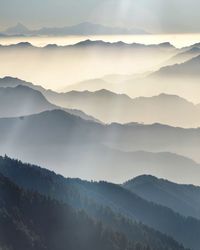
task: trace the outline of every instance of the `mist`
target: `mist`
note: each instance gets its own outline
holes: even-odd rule
[[[96,78],[100,78],[105,75],[115,74],[115,73],[128,75],[142,73],[158,69],[160,64],[169,59],[175,52],[173,48],[171,49],[148,47],[143,46],[139,49],[135,46],[119,44],[108,46],[110,45],[103,44],[99,46],[91,45],[86,42],[77,46],[67,47],[61,47],[51,46],[43,48],[39,48],[33,47],[27,44],[23,44],[14,46],[2,47],[0,49],[1,63],[0,61],[1,72],[1,76],[14,76],[31,82],[40,84],[45,87],[59,90],[71,84],[85,80]]]

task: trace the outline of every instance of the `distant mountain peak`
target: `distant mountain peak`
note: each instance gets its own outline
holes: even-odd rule
[[[18,43],[10,46],[21,47],[27,47],[25,48],[30,47],[34,47],[31,43],[27,42],[22,42]]]
[[[44,47],[45,48],[56,48],[60,47],[56,44],[49,44]]]
[[[16,35],[21,35],[25,34],[30,33],[30,31],[26,26],[19,22],[16,24],[17,25],[7,28],[4,32],[5,34]]]
[[[162,42],[164,43],[160,43],[159,45],[160,47],[169,48],[167,47],[172,48],[176,48],[169,42]]]
[[[1,79],[1,80],[6,81],[17,80],[18,81],[19,80],[20,82],[20,79],[16,77],[6,76],[2,78]]]
[[[101,94],[106,94],[113,95],[114,94],[115,96],[115,93],[109,90],[105,89],[102,89],[98,90],[92,93]],[[116,93],[116,95],[117,95],[117,94]]]
[[[70,25],[72,26],[54,27],[43,27],[37,30],[29,30],[26,26],[19,22],[14,26],[8,28],[1,33],[3,33],[7,35],[31,35],[29,34],[36,35],[92,35],[99,34],[103,35],[108,34],[147,34],[147,32],[141,29],[140,29],[135,28],[129,29],[122,27],[113,27],[100,24],[92,23],[87,21],[78,24]]]
[[[141,175],[139,176],[138,176],[126,182],[125,183],[124,185],[131,183],[137,184],[138,185],[143,184],[149,182],[154,182],[158,180],[159,179],[154,176],[150,175]]]
[[[184,98],[174,94],[160,93],[160,94],[153,96],[147,97],[143,97],[145,96],[134,98],[133,100],[137,101],[144,100],[153,100],[157,99],[164,100],[175,100],[179,101],[177,100],[183,101],[189,103],[190,103],[189,101]]]
[[[131,99],[128,95],[124,94],[119,94],[109,90],[105,89],[102,89],[98,90],[92,93],[98,94],[114,96],[121,96]]]
[[[74,45],[71,46],[86,46],[95,45],[99,45],[103,46],[104,45],[109,44],[111,43],[107,43],[101,40],[96,40],[94,41],[90,39],[88,39],[77,43]]]
[[[187,101],[187,100],[177,95],[164,93],[160,93],[159,95],[153,97],[155,98],[159,98],[172,99],[176,99],[183,100]]]
[[[15,28],[28,29],[27,27],[20,22],[19,21],[16,25],[15,27],[14,25]]]

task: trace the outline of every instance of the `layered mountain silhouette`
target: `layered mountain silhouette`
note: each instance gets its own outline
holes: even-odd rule
[[[157,96],[149,97],[130,98],[130,97],[124,94],[117,94],[104,89],[93,92],[85,91],[81,92],[77,91],[72,91],[64,93],[58,93],[54,91],[45,89],[40,86],[29,83],[16,78],[8,77],[0,79],[0,87],[14,87],[19,85],[24,85],[41,92],[49,102],[54,104],[57,109],[60,107],[66,108],[69,113],[77,114],[73,111],[70,112],[70,109],[74,109],[83,111],[87,114],[91,115],[93,117],[89,117],[82,115],[78,115],[89,120],[95,120],[95,118],[103,122],[108,123],[116,122],[121,123],[136,122],[148,124],[157,123],[167,124],[173,126],[177,126],[189,128],[190,127],[198,127],[200,124],[200,110],[199,105],[195,105],[181,97],[175,95],[161,94]],[[29,112],[33,114],[38,112]]]
[[[72,109],[62,108],[53,104],[46,100],[42,93],[35,89],[39,89],[45,91],[42,87],[36,86],[33,88],[27,87],[29,86],[33,87],[33,85],[23,82],[23,85],[17,85],[23,81],[18,80],[11,79],[11,82],[8,80],[11,78],[5,78],[2,85],[0,81],[0,117],[16,117],[39,113],[45,111],[50,110],[61,109],[71,114],[73,114],[83,118],[84,119],[88,120],[99,121],[98,120],[88,115],[81,111],[76,109]],[[12,84],[12,80],[13,80],[14,85]],[[12,86],[10,87],[4,87],[6,86]]]
[[[192,58],[196,57],[200,55],[200,47],[193,47],[185,51],[179,53],[171,58],[166,64],[172,65],[176,64],[180,64],[192,59]]]
[[[5,117],[22,116],[42,112],[46,110],[51,110],[56,109],[56,106],[48,102],[42,94],[38,91],[32,89],[28,87],[18,85],[20,86],[18,86],[14,88],[9,87],[5,88],[0,88],[0,117]]]
[[[124,187],[145,199],[170,208],[185,216],[190,216],[200,218],[200,188],[196,186],[190,185],[184,185],[173,183],[163,179],[159,179],[153,176],[144,175],[135,178],[123,184],[123,188]]]
[[[137,43],[131,43],[129,44],[121,41],[117,42],[106,42],[102,40],[92,40],[88,39],[77,43],[73,45],[65,46],[66,47],[93,47],[112,48],[123,48],[142,49],[157,49],[165,51],[171,50],[175,52],[177,50],[173,45],[168,42],[166,42],[158,44],[149,44],[149,45]]]
[[[82,179],[105,179],[118,182],[122,182],[129,178],[130,174],[133,176],[145,173],[154,175],[183,183],[194,183],[199,184],[200,169],[198,164],[191,160],[175,154],[181,154],[194,159],[199,160],[199,129],[185,129],[166,126],[158,124],[148,125],[137,124],[137,123],[123,125],[117,124],[105,125],[91,121],[87,121],[78,117],[60,110],[53,110],[34,115],[17,118],[0,118],[0,153],[9,155],[23,160],[27,162],[36,163],[51,169],[66,176],[77,177],[77,172]],[[159,153],[163,151],[173,152],[171,153]],[[156,152],[158,153],[139,152],[144,151]],[[112,170],[115,165],[115,171]]]
[[[2,32],[3,34],[10,35],[27,35],[31,34],[31,30],[29,30],[26,26],[21,23],[17,23],[16,25],[8,28]]]
[[[200,57],[199,55],[183,63],[170,66],[169,66],[162,68],[157,72],[153,74],[153,76],[157,76],[174,77],[193,77],[191,78],[199,77],[200,61]]]
[[[38,49],[42,50],[47,49],[52,49],[56,50],[61,49],[82,48],[83,48],[87,47],[92,49],[95,48],[101,48],[105,49],[106,48],[112,49],[122,48],[126,49],[143,50],[141,49],[151,50],[155,52],[158,50],[158,52],[168,52],[170,51],[174,53],[178,52],[179,50],[170,43],[166,42],[158,44],[152,44],[132,43],[126,43],[122,41],[114,42],[106,42],[102,40],[95,40],[87,39],[71,45],[60,46],[55,44],[47,44],[47,45],[43,47],[39,47],[35,46],[28,42],[22,42],[14,44],[5,45],[1,45],[1,49],[15,48],[19,47],[28,46],[33,48],[34,49]]]
[[[120,186],[111,183],[103,182],[88,182],[77,179],[66,179],[53,173],[35,166],[24,164],[18,161],[14,161],[6,157],[0,159],[0,172],[22,188],[27,190],[23,194],[24,199],[13,199],[12,203],[8,203],[12,193],[11,191],[9,196],[5,191],[6,185],[4,179],[2,181],[4,189],[0,189],[5,193],[4,197],[7,210],[13,216],[11,208],[8,204],[13,205],[13,202],[19,202],[23,204],[28,214],[32,212],[31,218],[34,218],[33,211],[37,212],[36,215],[41,215],[42,219],[39,218],[33,221],[39,226],[43,226],[44,219],[51,218],[50,213],[53,205],[51,199],[57,200],[59,202],[66,203],[74,209],[82,210],[90,216],[115,231],[122,233],[132,242],[141,242],[144,246],[148,245],[154,249],[164,249],[166,248],[179,249],[183,248],[170,238],[163,235],[149,228],[150,227],[172,236],[177,240],[182,243],[187,247],[198,250],[199,238],[194,236],[193,228],[197,235],[200,228],[200,221],[193,218],[186,218],[165,207],[147,201]],[[68,211],[69,215],[67,217],[74,221],[71,231],[72,234],[79,235],[80,229],[73,233],[74,227],[78,222],[82,224],[80,220],[79,213],[77,215],[71,212],[62,206],[62,210],[59,209],[61,205],[56,202],[58,211],[52,210],[55,212],[53,221],[56,221],[57,216],[66,218],[64,212]],[[30,190],[49,197],[45,208],[48,207],[46,213],[40,212],[37,206],[37,193],[33,196],[30,192]],[[22,202],[29,197],[28,201],[35,207],[31,209]],[[64,220],[62,225],[66,227],[72,224]],[[40,195],[40,208],[43,209],[43,199]],[[44,225],[49,228],[52,219]],[[135,221],[141,222],[149,226],[147,227],[137,223]],[[83,212],[81,215],[82,219],[87,220]],[[91,230],[96,230],[90,222]],[[175,230],[181,226],[183,230]],[[14,192],[15,197],[21,197]],[[51,241],[55,239],[52,233]],[[85,228],[86,233],[91,232]],[[60,222],[55,224],[59,227]],[[90,237],[88,241],[88,245],[90,242]],[[57,230],[58,236],[60,231]],[[18,204],[14,204],[17,208]]]
[[[29,29],[24,25],[20,23],[12,27],[7,28],[6,30],[2,31],[3,34],[10,35],[61,35],[101,35],[99,34],[104,35],[109,34],[107,35],[118,34],[147,34],[147,32],[141,29],[129,29],[118,27],[110,27],[98,24],[94,24],[89,22],[84,22],[79,24],[71,26],[61,27],[44,27],[40,29],[36,30],[31,30]]]
[[[0,78],[0,250],[65,250],[187,250],[199,250],[200,242],[200,157],[199,153],[200,143],[200,87],[199,83],[200,65],[200,43],[178,49],[168,42],[148,45],[135,43],[95,41],[88,39],[75,44],[62,46],[55,44],[38,47],[26,41],[9,45],[0,45],[0,60],[1,76],[12,75],[19,78],[9,77]],[[31,30],[20,23],[1,32],[0,37],[35,37],[76,36],[131,34],[146,34],[143,30],[107,26],[85,22],[74,26],[58,27],[46,27],[36,30]],[[63,93],[46,88],[67,89]],[[42,82],[43,86],[32,84]],[[20,80],[27,79],[31,82]]]
[[[52,44],[42,47],[37,47],[25,42],[4,46],[0,46],[0,55],[2,59],[0,65],[1,69],[1,75],[12,75],[19,78],[28,79],[32,82],[43,82],[47,84],[46,86],[55,86],[55,83],[58,83],[60,88],[63,88],[68,85],[85,80],[99,78],[105,75],[111,75],[116,73],[124,75],[137,74],[154,71],[159,69],[161,65],[179,52],[176,48],[169,43],[154,44],[148,45],[136,43],[129,44],[122,42],[110,42],[86,40],[72,45],[60,46]],[[32,72],[33,66],[35,71],[40,72],[40,74],[28,74],[28,72]],[[79,70],[79,74],[76,74],[77,70],[80,66],[82,70]],[[49,72],[52,72],[53,69],[54,74],[49,77]],[[40,70],[45,64],[45,70]],[[123,57],[123,61],[118,59]]]
[[[73,91],[66,93],[62,93],[58,95],[48,95],[46,96],[51,102],[64,107],[80,109],[89,114],[96,117],[100,120],[107,123],[116,122],[122,123],[135,122],[142,122],[146,124],[156,123],[168,124],[173,126],[190,127],[196,127],[200,126],[200,110],[198,106],[178,96],[174,95],[161,94],[157,96],[149,97],[141,97],[133,99],[126,95],[122,94],[118,94],[105,90],[101,90],[93,92],[85,91],[83,92]]]
[[[178,95],[190,100],[198,104],[200,100],[198,94],[200,90],[199,81],[199,67],[200,55],[193,57],[187,61],[181,63],[168,66],[162,67],[158,70],[153,70],[154,72],[142,78],[142,77],[137,79],[133,78],[128,80],[121,83],[123,87],[123,92],[128,94],[133,97],[142,96],[149,96],[156,95],[162,93],[166,93]],[[113,86],[108,84],[108,89],[111,90],[113,89]],[[115,91],[119,91],[117,85]]]
[[[27,191],[17,186],[8,179],[2,175],[0,175],[0,181],[1,197],[0,201],[1,207],[0,222],[1,220],[0,229],[1,233],[0,240],[0,247],[3,249],[24,250],[29,249],[33,250],[56,249],[64,250],[66,248],[70,250],[81,249],[106,249],[110,250],[114,249],[143,250],[148,249],[151,245],[156,246],[162,244],[161,249],[163,249],[167,246],[177,249],[183,250],[184,248],[174,240],[167,237],[146,227],[138,225],[133,226],[142,237],[142,232],[146,230],[146,234],[156,242],[153,243],[143,236],[143,240],[137,241],[137,237],[132,238],[130,242],[124,234],[119,232],[119,228],[115,228],[116,231],[106,227],[99,221],[95,221],[88,217],[86,213],[82,211],[77,211],[73,209],[68,205],[46,197],[39,194],[39,193]],[[160,236],[159,240],[155,239]]]

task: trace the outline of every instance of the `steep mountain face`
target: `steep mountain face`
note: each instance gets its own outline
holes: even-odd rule
[[[1,154],[7,154],[25,161],[42,165],[61,173],[66,176],[77,177],[77,172],[81,178],[100,180],[98,179],[105,179],[123,183],[132,173],[132,176],[139,175],[143,173],[152,174],[157,176],[184,183],[192,183],[199,184],[199,165],[190,159],[173,154],[173,152],[199,159],[199,129],[187,129],[175,128],[157,124],[146,126],[148,125],[133,124],[121,125],[117,124],[105,125],[82,119],[60,110],[55,110],[34,115],[17,118],[0,118],[0,150]],[[134,151],[167,152],[172,152],[172,154],[166,153],[157,153],[134,152]],[[112,173],[114,165],[116,172]]]
[[[123,187],[131,191],[147,200],[157,203],[170,208],[185,216],[190,216],[195,217],[199,219],[200,217],[200,187],[189,185],[182,185],[174,183],[168,181],[163,179],[159,179],[155,177],[145,175],[147,176],[140,176],[127,182],[123,184]]]
[[[46,110],[51,110],[56,109],[56,106],[48,102],[40,92],[25,86],[18,86],[14,88],[6,87],[8,88],[0,88],[0,117],[12,117],[23,116],[31,114],[38,113],[42,112]]]
[[[15,117],[22,116],[39,113],[44,111],[51,110],[59,109],[64,110],[69,113],[77,116],[83,119],[87,120],[91,120],[99,122],[95,117],[90,116],[79,110],[75,109],[69,109],[57,106],[51,103],[44,97],[44,93],[48,93],[52,91],[46,90],[39,86],[34,85],[30,83],[14,78],[7,77],[0,80],[0,117]]]
[[[148,202],[140,198],[136,195],[117,185],[104,182],[88,182],[77,179],[66,179],[46,170],[34,166],[23,164],[18,161],[14,161],[6,157],[0,159],[0,172],[17,184],[26,189],[38,192],[49,197],[68,204],[78,210],[82,209],[90,216],[95,218],[114,231],[122,232],[133,242],[142,242],[145,246],[149,245],[153,249],[181,249],[183,248],[170,238],[163,235],[141,224],[136,223],[131,220],[135,220],[140,221],[154,228],[173,236],[173,237],[186,245],[195,249],[199,239],[193,240],[193,235],[190,230],[192,226],[195,226],[195,232],[199,232],[200,222],[194,219],[187,219],[175,213],[171,210]],[[31,202],[36,208],[36,210],[32,208],[31,212],[36,212],[44,217],[40,223],[42,223],[46,218],[46,213],[37,211],[37,202]],[[180,232],[175,229],[182,223],[184,231]],[[64,221],[64,225],[68,227],[71,223]],[[72,213],[70,218],[76,221]],[[61,211],[60,217],[65,216]],[[20,201],[20,199],[14,199],[14,201]],[[48,208],[48,213],[52,210],[50,205],[50,211]],[[29,213],[29,209],[26,209],[27,213]],[[129,222],[126,218],[130,218]],[[49,227],[49,223],[45,226]],[[72,226],[72,234],[74,228]],[[76,236],[80,231],[78,230]],[[90,231],[84,230],[88,233]]]
[[[200,74],[200,57],[199,55],[183,63],[165,67],[160,69],[159,71],[153,74],[153,76],[157,76],[174,77],[185,77],[190,78],[188,77],[198,78]]]
[[[197,47],[193,46],[193,47],[186,50],[180,52],[176,55],[171,58],[171,59],[166,62],[166,64],[171,65],[184,63],[185,62],[192,59],[192,58],[196,57],[200,55],[200,47]]]
[[[40,195],[36,193],[29,192],[19,188],[2,175],[0,175],[0,192],[1,196],[0,201],[1,208],[0,219],[1,222],[0,227],[0,245],[1,249],[18,250],[18,249],[25,250],[29,249],[34,250],[40,250],[47,249],[51,250],[56,249],[62,250],[66,249],[73,250],[78,249],[82,250],[87,249],[102,249],[111,250],[120,249],[137,250],[135,249],[143,250],[147,249],[148,245],[128,241],[124,235],[104,228],[101,223],[94,222],[83,212],[77,212],[67,205],[64,204]],[[178,250],[183,248],[171,240]]]

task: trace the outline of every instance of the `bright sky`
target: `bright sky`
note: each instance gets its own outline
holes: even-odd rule
[[[0,0],[0,28],[1,30],[9,26],[14,25],[18,22],[21,22],[31,28],[39,28],[42,26],[63,26],[75,24],[86,21],[114,26],[121,26],[133,28],[141,28],[154,33],[187,33],[200,32],[200,17],[199,13],[200,5],[200,0],[27,0]]]

